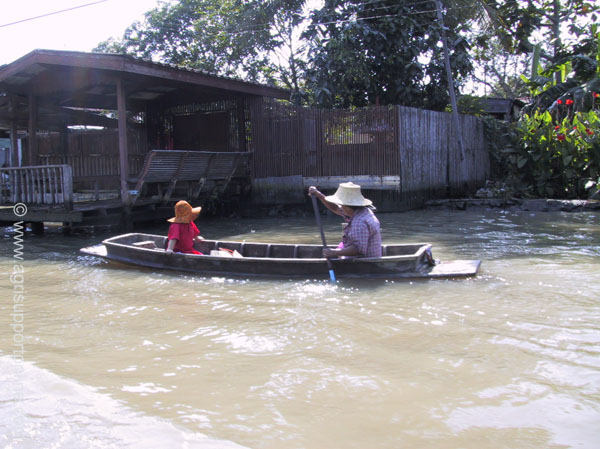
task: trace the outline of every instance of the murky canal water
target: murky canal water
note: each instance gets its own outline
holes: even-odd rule
[[[385,243],[431,241],[436,259],[482,259],[481,275],[474,279],[407,282],[343,281],[334,286],[325,281],[258,280],[199,277],[115,266],[78,254],[77,250],[106,238],[108,234],[63,236],[52,230],[45,237],[28,236],[24,242],[23,278],[15,277],[14,240],[7,229],[1,242],[2,308],[0,315],[0,446],[14,448],[305,448],[309,449],[386,448],[600,448],[600,214],[417,211],[403,214],[380,214]],[[313,218],[274,219],[206,220],[201,217],[196,223],[207,238],[319,243],[319,235]],[[330,242],[337,240],[341,226],[335,216],[324,219]],[[23,309],[15,309],[14,299],[22,280]],[[15,351],[22,340],[26,363],[15,362]],[[167,226],[143,231],[165,233]]]

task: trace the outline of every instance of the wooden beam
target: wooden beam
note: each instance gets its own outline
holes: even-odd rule
[[[121,196],[123,206],[127,208],[130,206],[130,202],[127,181],[129,171],[128,160],[127,124],[126,92],[125,92],[123,80],[119,78],[116,83],[117,97],[118,125],[118,134],[120,163],[120,174]]]
[[[16,105],[15,106],[16,99],[11,94],[8,98],[8,112],[10,116],[10,142],[11,146],[10,159],[10,167],[19,167],[18,148],[18,129],[17,122],[15,117],[15,113]]]
[[[65,97],[57,96],[49,97],[51,102],[65,107],[88,108],[114,110],[116,97],[113,95],[90,94],[90,93],[76,95],[78,94],[65,93]],[[142,111],[145,107],[145,102],[128,99],[127,103],[130,110]]]
[[[67,127],[62,125],[59,129],[60,141],[60,154],[64,155],[66,157],[69,153],[68,148],[69,150],[69,132]]]
[[[37,147],[37,131],[38,125],[37,120],[38,112],[37,97],[34,95],[29,95],[29,111],[28,134],[28,147],[27,156],[26,160],[25,165],[36,165]]]
[[[246,137],[245,114],[245,104],[244,97],[238,97],[237,102],[238,110],[237,108],[238,128],[238,136],[239,146],[238,151],[242,152],[246,152]]]
[[[18,144],[17,127],[16,122],[12,119],[11,124],[10,135],[11,148],[10,161],[10,167],[19,167],[18,150]]]
[[[29,209],[26,216],[22,218],[19,218],[14,214],[13,207],[7,208],[0,208],[0,221],[13,222],[19,221],[32,222],[71,222],[78,223],[82,221],[83,216],[82,212],[60,209],[54,209],[47,206],[44,208],[36,208],[36,210]]]

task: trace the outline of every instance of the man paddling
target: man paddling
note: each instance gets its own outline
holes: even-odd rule
[[[382,257],[380,224],[372,209],[372,201],[363,197],[360,186],[351,182],[339,184],[337,191],[334,195],[326,196],[313,186],[309,187],[308,194],[316,197],[332,212],[343,217],[346,222],[343,230],[342,241],[336,249],[325,248],[322,255],[328,258],[344,256],[367,257]]]

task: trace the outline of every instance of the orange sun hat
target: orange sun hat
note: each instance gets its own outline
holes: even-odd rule
[[[175,217],[169,219],[166,221],[173,223],[189,223],[194,221],[198,216],[202,208],[203,207],[199,207],[193,208],[187,201],[181,200],[176,203],[174,207],[175,213]]]

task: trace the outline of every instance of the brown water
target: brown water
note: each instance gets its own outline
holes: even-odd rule
[[[78,253],[78,248],[99,242],[110,234],[64,236],[51,229],[45,237],[28,236],[24,242],[24,263],[15,259],[13,233],[7,229],[0,244],[3,300],[0,316],[0,446],[12,448],[330,448],[600,448],[600,215],[594,214],[417,211],[403,214],[380,214],[385,243],[425,241],[433,243],[435,259],[482,259],[481,275],[474,279],[407,282],[343,281],[334,286],[325,281],[257,280],[194,276],[115,266]],[[206,238],[318,243],[320,238],[312,217],[291,219],[197,220]],[[330,243],[337,239],[341,227],[335,217],[324,219]],[[14,297],[20,285],[24,286],[22,309],[14,309]],[[18,344],[23,339],[26,363],[16,362]],[[24,266],[23,278],[14,277],[15,264]],[[143,230],[163,234],[167,226]]]

